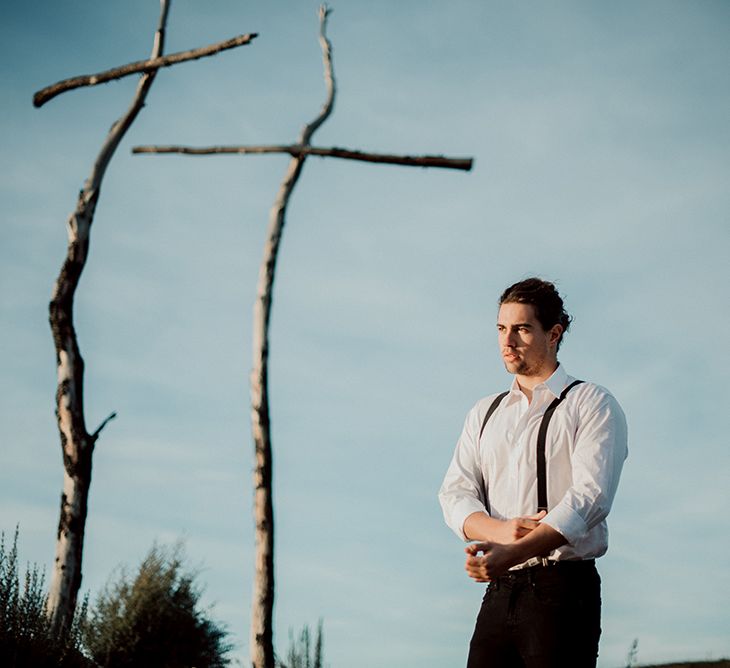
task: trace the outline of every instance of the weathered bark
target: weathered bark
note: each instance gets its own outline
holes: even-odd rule
[[[170,145],[160,145],[136,146],[131,149],[133,154],[173,154],[196,155],[231,154],[236,155],[259,154],[277,154],[286,153],[296,157],[312,155],[323,157],[330,157],[374,163],[381,163],[410,166],[448,168],[469,171],[473,165],[473,158],[448,158],[444,156],[425,155],[421,156],[410,156],[375,153],[337,147],[320,147],[296,145],[289,145],[221,146],[197,147]]]
[[[56,351],[58,382],[56,397],[56,413],[63,455],[64,474],[55,561],[48,597],[48,611],[56,631],[64,632],[73,618],[82,576],[81,568],[94,445],[103,427],[115,414],[110,415],[93,434],[87,432],[84,413],[83,392],[84,364],[79,348],[73,321],[73,299],[88,255],[90,231],[104,173],[119,143],[141,109],[156,74],[156,69],[141,76],[132,103],[125,115],[113,125],[101,149],[88,179],[79,195],[76,207],[67,224],[69,241],[65,260],[55,284],[49,306],[49,319]],[[162,53],[169,0],[161,0],[161,12],[151,57],[158,58]]]
[[[256,37],[256,33],[240,35],[230,39],[200,48],[179,52],[162,57],[154,57],[147,60],[134,62],[99,73],[91,75],[83,75],[60,81],[35,93],[33,99],[33,103],[36,108],[41,106],[61,93],[78,88],[97,85],[138,73],[153,73],[159,69],[183,62],[194,60],[213,55],[248,43]]]
[[[254,491],[255,546],[255,573],[251,631],[251,659],[253,668],[274,668],[275,660],[273,641],[274,569],[274,519],[272,497],[272,453],[268,396],[268,356],[269,352],[268,333],[272,300],[272,292],[278,251],[284,226],[287,205],[306,158],[304,153],[291,159],[270,213],[267,237],[260,269],[254,311],[253,334],[253,366],[251,374],[252,431],[255,448]],[[326,28],[329,11],[324,5],[319,8],[320,30],[320,43],[322,47],[327,98],[318,116],[301,130],[298,145],[308,146],[314,132],[329,116],[334,105],[335,87],[331,56],[331,45],[326,36]]]

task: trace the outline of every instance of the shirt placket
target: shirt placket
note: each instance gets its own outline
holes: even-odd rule
[[[529,503],[528,494],[536,478],[536,474],[529,465],[529,444],[535,440],[531,437],[535,431],[535,425],[539,423],[545,408],[544,396],[546,389],[543,385],[534,388],[532,401],[528,404],[525,396],[521,397],[520,409],[521,413],[514,431],[514,437],[512,446],[510,450],[510,472],[511,496],[513,500],[512,517],[522,516],[533,512]]]
[[[509,482],[509,496],[512,506],[509,516],[516,517],[520,515],[519,509],[521,505],[520,474],[521,461],[523,457],[526,439],[526,431],[529,415],[529,405],[525,396],[521,394],[519,404],[515,407],[518,412],[514,429],[508,430],[507,435],[510,443],[508,468]]]

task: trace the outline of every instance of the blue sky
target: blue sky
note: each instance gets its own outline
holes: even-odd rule
[[[534,273],[556,281],[576,319],[560,355],[569,372],[609,387],[626,409],[631,450],[611,517],[610,553],[600,560],[604,606],[600,667],[620,667],[635,637],[641,662],[729,656],[728,464],[724,387],[728,366],[727,270],[730,157],[730,6],[722,2],[341,2],[335,4],[330,26],[339,91],[334,113],[314,142],[377,151],[475,156],[475,170],[465,173],[309,159],[291,202],[276,281],[271,336],[271,384],[277,525],[276,643],[285,652],[288,630],[324,618],[326,660],[333,666],[462,666],[482,591],[462,571],[462,546],[443,524],[435,495],[467,412],[477,398],[507,387],[494,336],[495,299],[507,284]],[[207,599],[233,632],[239,658],[247,656],[253,562],[252,457],[248,402],[252,304],[267,215],[287,162],[284,156],[219,157],[131,156],[131,145],[153,143],[275,143],[293,141],[324,99],[315,2],[177,2],[172,3],[166,51],[182,50],[253,30],[261,34],[249,47],[160,72],[144,108],[107,171],[92,233],[90,258],[76,299],[77,329],[86,364],[87,422],[94,427],[113,409],[119,413],[96,445],[82,589],[97,592],[116,565],[137,563],[154,541],[185,539],[192,564],[201,564]],[[1,34],[0,179],[0,392],[0,530],[21,526],[21,557],[51,567],[63,469],[53,410],[55,367],[46,306],[66,248],[65,222],[107,130],[132,99],[133,79],[69,93],[36,111],[31,93],[59,79],[139,59],[149,54],[159,6],[151,0],[44,2],[6,6]]]

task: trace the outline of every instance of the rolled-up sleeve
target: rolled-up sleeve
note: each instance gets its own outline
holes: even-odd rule
[[[602,388],[596,387],[588,401],[583,404],[580,417],[580,422],[571,456],[572,470],[572,483],[559,502],[549,512],[542,521],[562,534],[571,546],[582,539],[588,532],[607,517],[614,499],[623,465],[628,453],[627,440],[627,425],[623,411],[613,396]]]
[[[483,494],[484,486],[478,449],[478,438],[479,422],[477,405],[467,415],[462,433],[458,441],[451,461],[438,495],[446,524],[464,541],[468,541],[463,529],[466,518],[475,512],[486,512]]]

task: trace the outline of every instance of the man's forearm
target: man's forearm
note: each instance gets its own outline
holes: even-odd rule
[[[475,512],[468,516],[463,525],[463,530],[465,535],[468,540],[486,541],[494,541],[502,543],[502,533],[504,521],[493,518],[483,512]]]
[[[535,529],[525,536],[509,546],[513,555],[511,561],[510,567],[528,560],[533,557],[545,556],[553,550],[564,545],[568,542],[565,537],[552,527],[543,523]]]
[[[507,520],[495,519],[483,512],[475,512],[468,516],[463,525],[463,532],[468,540],[487,541],[502,544],[509,544],[520,539],[528,534],[539,526],[539,521],[545,514],[541,513],[527,517],[519,517]]]

